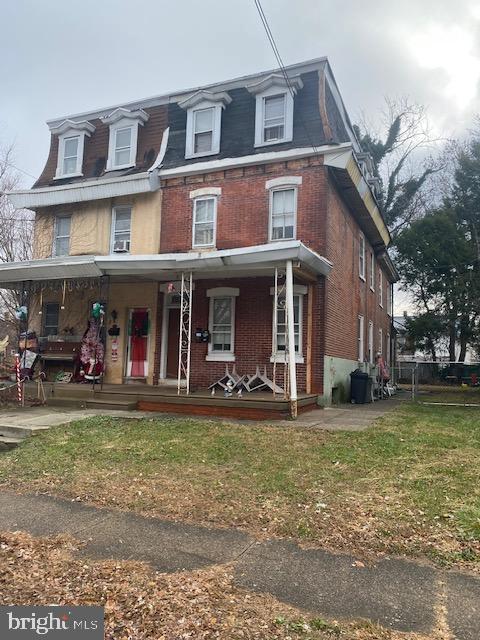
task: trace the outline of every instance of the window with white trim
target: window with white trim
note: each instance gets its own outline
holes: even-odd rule
[[[375,288],[375,257],[373,252],[374,251],[370,252],[370,288],[373,292]]]
[[[369,320],[368,335],[368,360],[370,364],[373,364],[374,360],[374,348],[373,341],[374,329],[373,322]]]
[[[285,298],[279,298],[279,304],[277,310],[277,331],[274,337],[274,351],[278,354],[284,354],[288,338],[287,331],[287,323]],[[303,295],[293,295],[294,322],[294,333],[295,353],[301,356],[302,350],[302,311]]]
[[[95,126],[91,123],[87,121],[79,121],[65,120],[58,125],[51,127],[51,133],[58,136],[58,146],[57,165],[54,179],[60,179],[68,177],[82,176],[82,168],[85,142],[85,138],[90,136],[95,130]]]
[[[78,173],[79,169],[79,144],[80,136],[71,136],[63,139],[63,160],[62,175],[66,176]]]
[[[215,117],[215,106],[202,109],[194,110],[192,115],[193,119],[193,155],[202,155],[212,152],[213,148]]]
[[[262,138],[264,143],[281,141],[285,139],[286,119],[286,93],[282,93],[277,95],[263,97],[263,134]]]
[[[365,280],[365,238],[362,233],[359,236],[359,275],[361,279]]]
[[[387,333],[386,342],[386,362],[389,366],[390,362],[391,349],[390,338],[390,333]]]
[[[239,294],[239,289],[231,287],[219,287],[207,290],[207,297],[209,297],[209,328],[210,338],[208,346],[208,352],[206,360],[215,361],[235,361],[234,348],[235,318],[235,299]]]
[[[387,281],[386,286],[386,297],[387,313],[390,317],[392,314],[392,285],[391,283]]]
[[[112,213],[111,252],[130,252],[131,230],[131,217],[132,211],[130,206],[122,205],[113,208]]]
[[[358,329],[357,327],[358,335],[358,361],[363,363],[365,354],[364,353],[364,317],[360,315],[358,317]]]
[[[379,335],[378,337],[379,341],[378,348],[378,352],[382,357],[383,355],[383,330],[381,327],[379,330]]]
[[[116,168],[130,165],[132,153],[132,133],[133,127],[131,126],[115,129],[114,134],[115,141],[114,144],[114,158],[112,167]]]
[[[59,216],[55,218],[54,229],[54,237],[53,250],[52,252],[55,257],[68,256],[70,249],[70,240],[71,220],[71,216]]]
[[[106,171],[122,169],[135,166],[136,162],[138,135],[139,126],[143,126],[150,116],[143,109],[131,110],[119,107],[103,119],[103,122],[109,125],[109,143],[108,156],[106,166]]]
[[[193,248],[214,247],[216,239],[216,220],[217,198],[210,196],[205,197],[199,197],[194,199],[193,212],[193,220],[192,243]]]
[[[270,241],[291,239],[295,238],[296,229],[297,197],[297,188],[291,188],[273,189],[270,192]]]
[[[383,308],[383,274],[381,270],[379,270],[379,306]]]

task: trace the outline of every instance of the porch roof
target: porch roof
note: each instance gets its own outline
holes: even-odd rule
[[[231,277],[260,275],[277,266],[282,266],[286,260],[294,260],[314,275],[328,275],[332,267],[330,262],[297,240],[287,241],[247,247],[211,251],[144,255],[127,255],[123,254],[75,256],[69,256],[22,262],[0,264],[0,288],[14,288],[19,282],[87,278],[107,276],[120,280],[152,280],[159,281],[176,278],[182,271],[192,271],[198,277]]]

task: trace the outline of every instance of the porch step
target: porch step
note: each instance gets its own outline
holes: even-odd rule
[[[137,409],[137,400],[113,400],[97,398],[92,400],[85,400],[85,409],[99,409],[120,410],[124,410],[129,411]]]
[[[73,408],[81,409],[86,407],[86,399],[79,397],[80,398],[70,397],[59,397],[53,396],[47,398],[47,405],[50,406],[62,407]]]
[[[10,450],[16,448],[22,442],[24,438],[16,438],[0,435],[0,452]]]
[[[47,428],[37,427],[31,427],[27,426],[25,427],[13,425],[0,425],[0,437],[4,437],[16,439],[23,439],[32,436],[36,435],[40,432],[44,431]]]

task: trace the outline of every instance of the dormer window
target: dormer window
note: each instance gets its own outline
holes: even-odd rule
[[[288,83],[283,75],[272,74],[261,81],[247,87],[248,91],[256,96],[255,127],[255,147],[288,142],[293,139],[293,130],[294,94],[304,86],[300,76],[293,76],[288,79]]]
[[[55,179],[71,177],[83,176],[83,161],[85,136],[90,136],[96,128],[88,121],[77,122],[69,120],[65,120],[59,125],[51,128],[52,133],[58,135],[58,148],[57,167],[55,175]]]
[[[147,113],[141,109],[131,111],[124,108],[118,108],[108,116],[102,119],[104,123],[109,124],[110,129],[109,140],[109,149],[106,167],[106,171],[124,169],[134,167],[136,163],[138,135],[138,127],[143,126],[149,117]]]
[[[206,91],[199,91],[187,99],[179,102],[179,106],[187,111],[185,154],[185,159],[217,154],[220,152],[221,132],[221,117],[223,108],[231,102],[230,96],[225,92],[214,93]]]

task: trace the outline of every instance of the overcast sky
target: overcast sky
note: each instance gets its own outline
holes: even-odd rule
[[[130,0],[0,0],[0,20],[3,26],[0,41],[0,143],[15,143],[15,165],[36,177],[40,173],[47,156],[49,141],[47,119],[251,73],[277,66],[252,0],[144,0],[135,3]],[[428,106],[435,129],[447,136],[460,134],[470,125],[472,114],[480,112],[480,0],[362,0],[263,0],[262,4],[285,64],[327,55],[353,121],[362,111],[371,116],[380,110],[384,96],[406,95]],[[33,180],[24,174],[24,187],[30,186]]]

